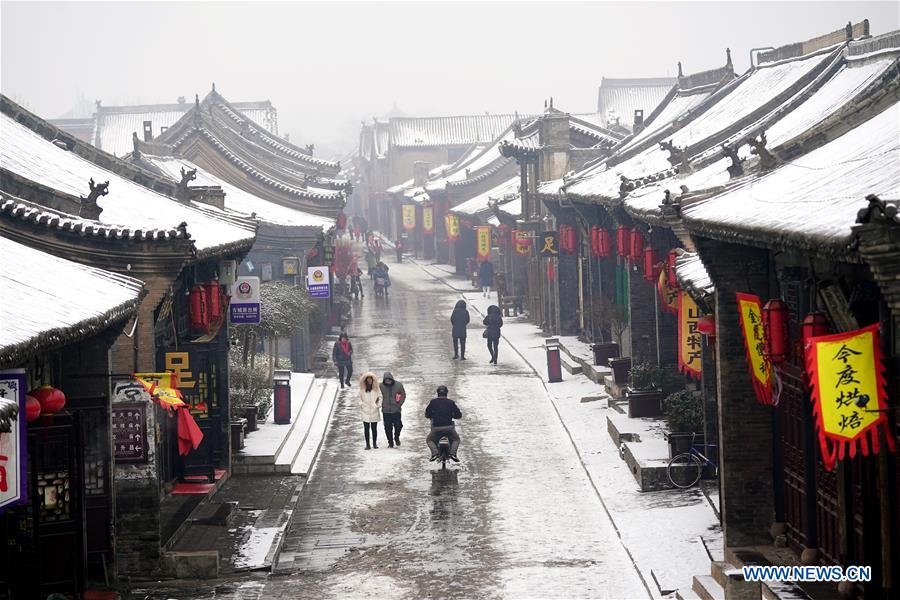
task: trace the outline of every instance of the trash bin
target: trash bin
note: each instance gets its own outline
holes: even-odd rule
[[[273,378],[274,388],[274,422],[277,424],[289,424],[291,419],[291,388],[290,384],[291,374],[291,370],[275,370]]]
[[[559,338],[547,338],[544,345],[547,355],[548,382],[562,382],[562,373]]]

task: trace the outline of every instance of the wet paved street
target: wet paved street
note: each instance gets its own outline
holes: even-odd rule
[[[389,449],[382,428],[377,450],[365,451],[355,385],[340,395],[333,422],[311,479],[306,488],[274,575],[181,595],[170,589],[164,597],[316,598],[543,597],[642,598],[650,597],[611,525],[539,381],[527,364],[501,340],[499,366],[490,366],[479,317],[473,310],[466,362],[452,360],[448,315],[459,296],[437,280],[429,280],[416,265],[390,263],[393,285],[389,299],[376,299],[372,293],[354,306],[354,319],[349,329],[355,350],[354,379],[364,371],[390,371],[407,389],[400,449]],[[460,463],[443,472],[427,459],[425,405],[442,382],[462,409]]]

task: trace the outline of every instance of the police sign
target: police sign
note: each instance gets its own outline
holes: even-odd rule
[[[234,324],[258,324],[260,320],[260,277],[241,276],[236,278],[235,283],[232,287],[232,297],[229,309],[229,323]]]

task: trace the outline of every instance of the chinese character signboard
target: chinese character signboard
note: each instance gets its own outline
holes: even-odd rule
[[[662,270],[657,282],[657,288],[660,299],[660,307],[664,310],[673,314],[677,314],[678,310],[679,289],[671,287],[667,284],[666,270]]]
[[[260,277],[240,276],[232,287],[232,297],[229,309],[229,323],[234,324],[258,324],[260,320]]]
[[[490,259],[491,242],[491,228],[488,226],[478,226],[476,229],[476,260],[480,262],[487,261]]]
[[[433,215],[433,207],[423,207],[423,229],[424,233],[428,234],[432,234],[434,230]]]
[[[702,346],[702,337],[697,327],[699,318],[698,308],[694,300],[686,293],[682,291],[679,294],[678,329],[679,351],[678,359],[680,372],[696,380],[700,379],[702,368],[701,350]]]
[[[199,352],[180,350],[167,350],[164,354],[164,368],[174,375],[174,387],[181,393],[181,397],[190,407],[192,414],[202,418],[209,417],[209,407],[207,401],[210,392],[209,387],[208,375]]]
[[[742,334],[743,336],[752,383],[757,399],[760,403],[770,405],[774,404],[772,392],[772,365],[765,353],[766,340],[762,320],[762,305],[759,297],[755,295],[742,293],[736,293]]]
[[[525,230],[513,230],[512,235],[514,241],[516,254],[523,256],[528,255],[531,244],[531,240],[529,236],[529,232]]]
[[[330,289],[329,268],[326,266],[319,266],[317,267],[308,267],[307,280],[307,287],[310,297],[317,298],[330,298]]]
[[[111,414],[112,432],[114,447],[114,455],[116,463],[147,463],[147,444],[146,433],[147,429],[146,412],[147,403],[113,403],[111,407]]]
[[[877,324],[849,332],[809,338],[806,342],[805,357],[822,457],[825,469],[832,470],[837,460],[855,456],[857,441],[863,455],[879,451],[879,425],[882,429],[890,451],[895,450],[886,415],[887,393]]]
[[[0,515],[6,507],[25,501],[27,494],[26,479],[27,437],[25,411],[26,384],[24,370],[17,369],[0,372],[0,397],[7,401],[15,402],[18,406],[18,416],[11,421],[11,431],[0,434]]]
[[[416,223],[415,205],[405,204],[402,207],[402,224],[404,229],[408,231],[415,229]]]
[[[540,234],[539,241],[539,252],[542,257],[555,257],[559,255],[558,244],[558,233],[555,231],[547,231]]]
[[[449,214],[445,216],[445,223],[448,239],[450,241],[456,241],[459,237],[459,221],[457,216]]]

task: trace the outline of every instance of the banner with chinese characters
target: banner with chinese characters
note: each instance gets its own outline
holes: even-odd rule
[[[555,257],[559,255],[558,236],[558,231],[545,231],[540,234],[539,241],[539,254],[543,257]]]
[[[152,399],[177,418],[177,439],[179,455],[186,456],[192,449],[196,449],[202,441],[203,435],[191,413],[189,405],[182,400],[182,394],[177,388],[178,374],[171,372],[165,373],[136,373],[131,376],[143,386]]]
[[[423,229],[424,233],[428,234],[432,234],[434,230],[433,215],[433,207],[423,207],[422,211],[423,221]]]
[[[416,225],[416,216],[415,205],[405,204],[402,207],[402,224],[404,229],[408,231],[415,229]]]
[[[856,455],[858,442],[862,455],[868,456],[870,449],[874,454],[879,451],[879,426],[883,429],[884,437],[890,450],[894,450],[893,436],[890,431],[886,413],[887,392],[877,324],[853,331],[810,338],[806,341],[805,357],[822,457],[825,469],[832,470],[837,460],[843,460],[848,453],[851,459]]]
[[[695,301],[686,293],[682,291],[679,293],[678,326],[679,353],[678,357],[679,369],[682,373],[696,380],[700,379],[702,371],[702,337],[698,329],[699,311]]]
[[[487,226],[478,226],[476,229],[476,260],[480,262],[486,261],[490,259],[491,241],[491,227]]]
[[[525,230],[514,230],[512,234],[515,246],[515,250],[518,255],[525,256],[529,254],[529,250],[531,246],[531,240],[529,236],[529,232]]]
[[[765,354],[765,334],[762,321],[762,305],[759,297],[755,295],[742,293],[736,293],[741,327],[752,383],[757,399],[760,403],[770,405],[774,404],[772,390],[772,366]]]
[[[660,299],[660,308],[673,314],[678,314],[678,307],[679,289],[675,288],[669,287],[667,283],[666,271],[664,269],[658,278],[657,287]]]
[[[449,214],[445,216],[445,223],[448,239],[450,241],[456,241],[459,237],[459,222],[458,217],[454,215]]]
[[[0,371],[0,399],[17,404],[17,415],[10,416],[9,431],[0,433],[0,515],[4,512],[5,507],[21,503],[27,499],[27,475],[26,462],[27,458],[26,401],[26,377],[23,369]]]

